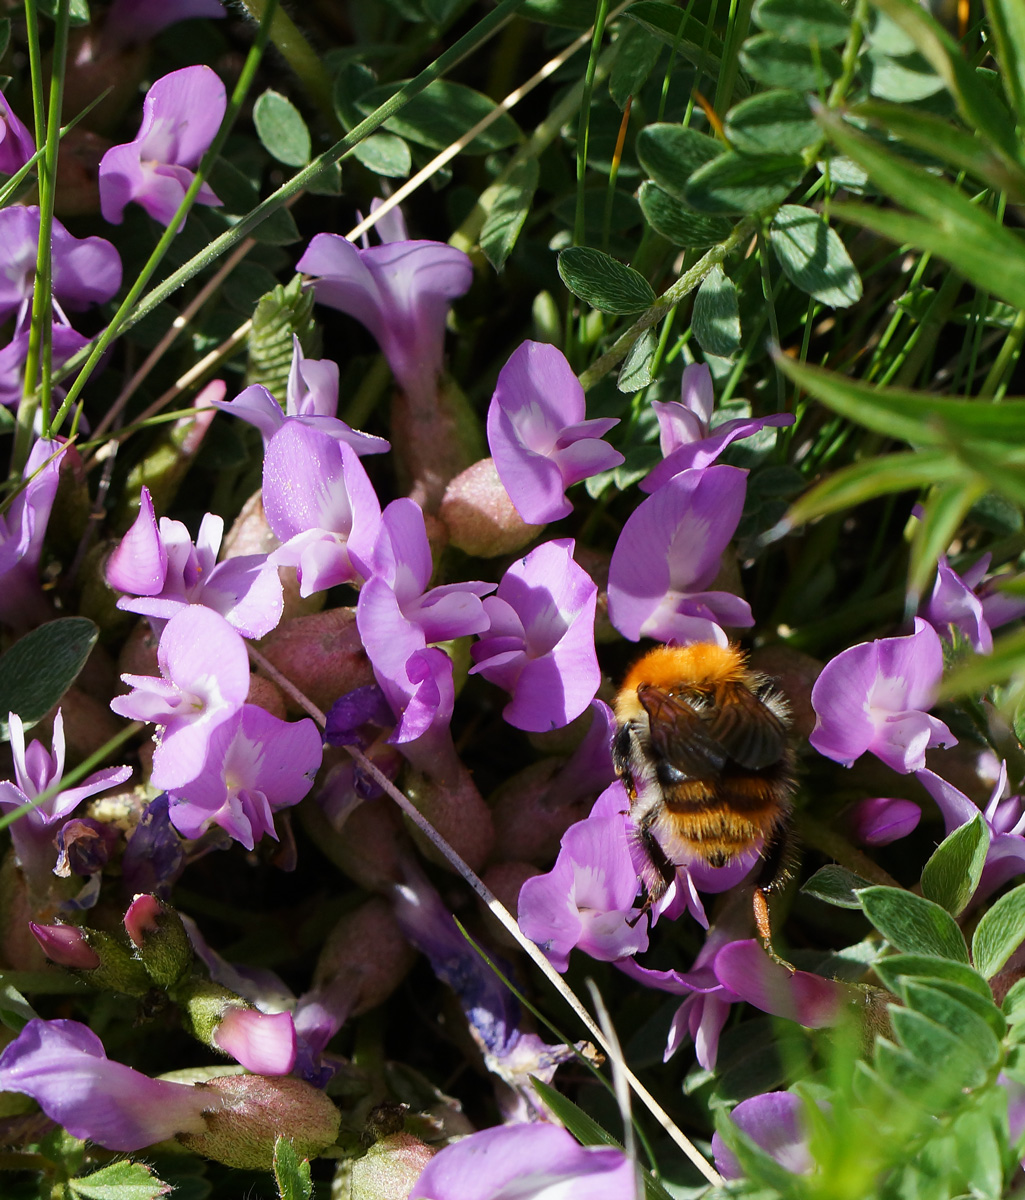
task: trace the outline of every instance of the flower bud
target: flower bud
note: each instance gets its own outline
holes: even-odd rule
[[[341,694],[374,682],[373,672],[356,627],[355,609],[338,608],[284,621],[261,643],[261,651],[271,663],[320,709],[327,710]],[[290,710],[298,714],[303,711],[286,697]]]
[[[134,956],[130,947],[118,937],[98,930],[82,929],[81,932],[90,949],[98,956],[99,966],[85,969],[82,976],[90,986],[136,996],[144,996],[152,989],[153,983],[142,963]]]
[[[352,880],[369,891],[379,891],[401,880],[400,854],[410,843],[395,805],[387,796],[366,800],[348,813],[341,828],[335,828],[319,805],[306,803],[298,808],[299,817],[309,837],[331,861]]]
[[[206,1116],[207,1132],[199,1134],[182,1134],[177,1138],[187,1148],[231,1167],[252,1170],[269,1170],[272,1166],[274,1143],[280,1135],[292,1140],[297,1156],[312,1158],[334,1142],[340,1129],[340,1112],[324,1093],[301,1080],[288,1076],[269,1078],[256,1075],[228,1075],[208,1080],[203,1087],[217,1095],[224,1107]]]
[[[349,1200],[406,1200],[424,1167],[437,1151],[410,1133],[398,1132],[385,1137],[373,1144],[363,1156],[352,1163],[349,1179]]]
[[[495,557],[514,553],[527,545],[544,529],[543,525],[528,524],[520,517],[499,477],[492,458],[486,458],[476,462],[457,475],[447,486],[439,512],[440,519],[448,526],[451,544],[468,554],[479,557]]]
[[[287,708],[284,695],[274,682],[254,673],[250,680],[250,687],[246,702],[260,707],[280,720],[286,720]]]
[[[90,947],[81,929],[71,925],[42,925],[29,921],[29,928],[50,961],[61,966],[80,971],[91,971],[99,967],[101,961],[98,954]]]
[[[346,1016],[358,1016],[383,1003],[400,984],[416,960],[416,954],[405,939],[389,904],[381,899],[373,899],[338,920],[325,943],[314,973],[313,984],[316,989],[345,990]]]
[[[468,771],[460,765],[459,773],[455,777],[437,781],[418,772],[410,771],[406,779],[406,792],[410,799],[436,830],[473,870],[479,870],[487,860],[494,844],[495,834],[491,811],[482,798]],[[411,826],[412,836],[428,859],[451,870],[451,864],[415,826]]]
[[[193,958],[191,945],[184,926],[178,914],[153,895],[143,894],[135,897],[124,918],[124,924],[130,938],[139,950],[141,961],[154,983],[163,988],[172,988],[190,971]]]

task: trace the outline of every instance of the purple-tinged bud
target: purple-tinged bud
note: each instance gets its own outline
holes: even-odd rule
[[[229,1075],[208,1080],[202,1087],[216,1094],[224,1105],[222,1109],[207,1116],[207,1132],[200,1134],[183,1134],[177,1139],[190,1150],[235,1168],[268,1171],[272,1166],[274,1144],[279,1136],[290,1138],[299,1157],[313,1158],[337,1139],[341,1114],[324,1092],[297,1078],[285,1076],[271,1078],[255,1075]]]
[[[118,674],[147,675],[159,676],[158,649],[159,639],[146,619],[142,618],[137,623],[125,641],[117,661]]]
[[[313,979],[314,989],[329,990],[345,1003],[347,1016],[359,1016],[384,1002],[401,983],[416,961],[417,955],[403,935],[389,903],[376,897],[339,919],[327,939],[318,960]]]
[[[402,881],[401,854],[410,852],[410,842],[395,804],[388,797],[377,797],[363,802],[349,812],[341,826],[334,826],[318,804],[303,804],[298,809],[299,817],[312,842],[342,871],[352,880],[369,891],[381,891]]]
[[[533,525],[526,522],[519,515],[498,475],[491,457],[475,462],[448,483],[438,515],[449,529],[451,544],[469,555],[486,558],[512,554],[528,545],[544,529],[544,525]]]
[[[284,696],[280,689],[270,680],[253,673],[250,680],[250,686],[246,703],[256,705],[280,720],[286,720],[287,708]]]
[[[355,608],[338,608],[284,621],[261,643],[261,651],[271,663],[319,708],[326,711],[341,694],[374,682],[373,671],[356,627]],[[297,715],[303,711],[296,706],[294,710]],[[285,698],[291,710],[293,702]]]
[[[192,948],[185,928],[178,914],[153,895],[143,894],[135,897],[125,914],[124,923],[127,933],[138,949],[142,963],[155,984],[166,989],[173,988],[191,969],[193,958]]]
[[[491,853],[496,838],[491,811],[482,798],[468,771],[460,763],[458,775],[438,781],[418,772],[410,771],[406,780],[406,794],[437,831],[474,871],[481,869]],[[411,826],[412,836],[427,858],[451,871],[451,865],[415,826]]]
[[[213,1039],[216,1047],[232,1057],[253,1074],[275,1076],[288,1074],[296,1063],[296,1033],[292,1016],[289,1012],[267,1014],[254,1009],[235,1006],[229,1008],[214,1032]]]
[[[565,764],[565,760],[552,757],[533,763],[504,782],[490,797],[496,834],[495,851],[498,858],[528,862],[547,867],[557,853],[562,836],[571,825],[586,818],[593,803],[594,796],[581,797],[573,803],[559,802],[562,798],[558,792],[552,793],[551,784]]]
[[[887,845],[908,835],[916,828],[921,817],[920,806],[907,798],[871,797],[858,802],[846,813],[846,822],[851,839],[858,845],[878,846]]]
[[[815,727],[816,715],[811,703],[812,688],[822,669],[822,661],[786,645],[778,644],[759,648],[753,651],[749,660],[751,669],[767,676],[776,684],[786,697],[790,711],[790,724],[795,738],[805,739]]]
[[[61,966],[80,971],[91,971],[100,966],[100,957],[89,945],[81,929],[71,925],[43,925],[29,921],[29,928],[49,960]]]
[[[410,1133],[399,1132],[387,1136],[374,1143],[363,1156],[352,1163],[350,1171],[349,1200],[406,1200],[412,1188],[426,1164],[438,1152]]]

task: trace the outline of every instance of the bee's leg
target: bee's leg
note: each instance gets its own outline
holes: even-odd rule
[[[648,825],[643,823],[636,829],[636,837],[642,849],[646,862],[646,866],[641,877],[645,897],[640,913],[629,923],[634,926],[664,895],[676,876],[676,867],[669,859]]]
[[[767,954],[776,962],[793,972],[795,967],[775,953],[772,943],[772,931],[768,895],[782,887],[790,876],[793,846],[788,826],[780,826],[771,836],[764,849],[760,868],[755,878],[753,905],[755,924]]]

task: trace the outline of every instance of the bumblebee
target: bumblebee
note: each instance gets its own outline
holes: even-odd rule
[[[628,672],[613,704],[619,727],[613,746],[614,765],[628,792],[638,839],[650,869],[641,877],[647,892],[646,908],[661,898],[674,877],[677,865],[700,860],[718,868],[760,845],[763,860],[756,879],[755,914],[763,940],[770,936],[764,893],[783,877],[793,779],[793,755],[789,734],[789,708],[785,698],[769,679],[748,670],[746,656],[738,646],[696,643],[681,647],[661,646],[646,653]]]

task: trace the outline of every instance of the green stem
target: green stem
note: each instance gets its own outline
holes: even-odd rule
[[[573,245],[583,245],[585,238],[584,186],[586,171],[591,102],[599,53],[604,34],[608,10],[608,0],[598,0],[593,36],[584,81],[578,126],[576,162],[577,186]]]
[[[524,0],[503,0],[471,30],[345,136],[311,162],[196,255],[149,292],[133,307],[123,304],[107,328],[66,363],[57,379],[68,375],[84,361],[92,368],[109,345],[120,333],[133,326],[197,274],[246,237],[268,217],[305,188],[326,168],[346,157],[356,146],[433,82],[496,33],[512,16]]]
[[[999,386],[1021,350],[1023,339],[1025,339],[1025,310],[1019,310],[1009,331],[983,383],[979,393],[980,398],[995,397]]]
[[[739,49],[749,30],[753,0],[735,0],[735,5],[723,54],[722,66],[718,78],[714,95],[713,108],[721,119],[730,106],[739,70]]]
[[[332,80],[306,38],[285,11],[277,7],[277,0],[241,0],[242,5],[253,20],[262,26],[269,12],[271,12],[269,34],[271,41],[291,68],[302,86],[327,120],[334,126],[341,128],[334,109]]]
[[[631,327],[622,334],[609,350],[577,377],[586,392],[623,359],[643,332],[658,321],[701,283],[714,267],[721,264],[726,258],[756,227],[755,218],[744,218],[723,242],[714,246],[659,297],[655,304],[646,310]]]

